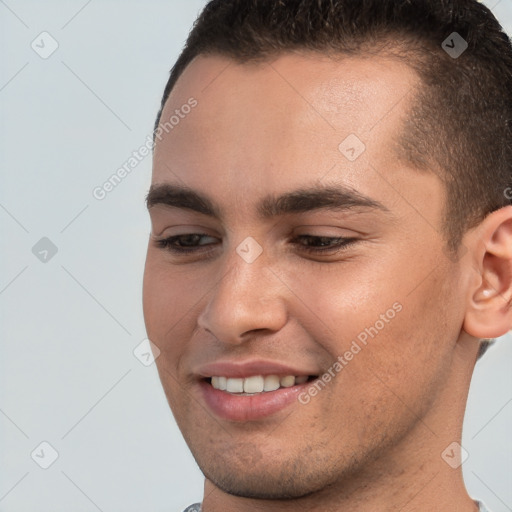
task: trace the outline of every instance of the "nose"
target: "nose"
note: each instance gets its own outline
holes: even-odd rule
[[[266,330],[276,332],[284,326],[287,320],[287,313],[285,305],[286,286],[273,271],[263,255],[251,263],[246,262],[234,249],[221,268],[221,277],[206,299],[207,303],[198,318],[198,325],[212,334],[220,341],[225,344],[239,345],[245,341],[252,331]]]

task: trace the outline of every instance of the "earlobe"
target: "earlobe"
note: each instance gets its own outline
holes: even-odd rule
[[[508,206],[492,213],[486,217],[477,230],[478,238],[475,242],[473,256],[475,265],[474,270],[477,274],[473,288],[468,291],[468,303],[463,328],[468,334],[480,339],[500,337],[512,329],[512,206]]]

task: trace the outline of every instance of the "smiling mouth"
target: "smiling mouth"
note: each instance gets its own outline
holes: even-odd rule
[[[242,378],[234,378],[223,376],[212,376],[203,380],[210,384],[213,388],[233,395],[242,396],[252,396],[275,391],[282,388],[287,388],[313,381],[319,377],[316,375],[303,375],[299,376],[289,375],[255,375]]]

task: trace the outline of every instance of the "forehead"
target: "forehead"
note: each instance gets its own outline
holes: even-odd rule
[[[316,54],[286,54],[265,62],[238,63],[228,58],[216,56],[200,56],[190,64],[179,79],[162,112],[161,127],[174,116],[174,121],[155,143],[153,183],[173,181],[225,198],[233,194],[250,202],[254,196],[272,192],[285,192],[291,188],[304,187],[321,180],[325,184],[342,183],[363,193],[370,192],[371,167],[381,171],[397,163],[395,139],[400,132],[414,92],[419,80],[412,69],[395,59],[375,56],[330,58]],[[358,159],[350,160],[344,150],[355,143],[356,152],[364,151]],[[197,104],[191,109],[183,107],[192,100]]]
[[[351,107],[353,101],[360,102],[379,97],[383,100],[387,97],[404,94],[410,86],[417,83],[419,78],[412,68],[390,53],[386,54],[382,53],[354,55],[333,54],[329,56],[318,52],[304,52],[286,53],[263,60],[241,63],[225,56],[213,55],[200,55],[193,60],[181,75],[171,95],[170,101],[193,92],[215,100],[210,106],[211,108],[222,99],[227,103],[250,98],[262,98],[271,103],[275,100],[299,107],[300,99],[315,100],[309,104],[321,108],[331,107],[340,113]]]

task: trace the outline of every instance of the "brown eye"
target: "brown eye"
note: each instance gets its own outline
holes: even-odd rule
[[[358,238],[332,237],[323,237],[308,235],[300,235],[293,240],[294,245],[300,246],[300,249],[311,253],[324,254],[335,253],[343,250],[358,241]],[[307,243],[300,243],[299,240],[305,241]]]
[[[158,247],[178,254],[193,253],[198,253],[207,251],[211,250],[212,244],[199,244],[200,241],[204,239],[208,239],[216,240],[215,238],[205,234],[182,234],[155,241]]]

